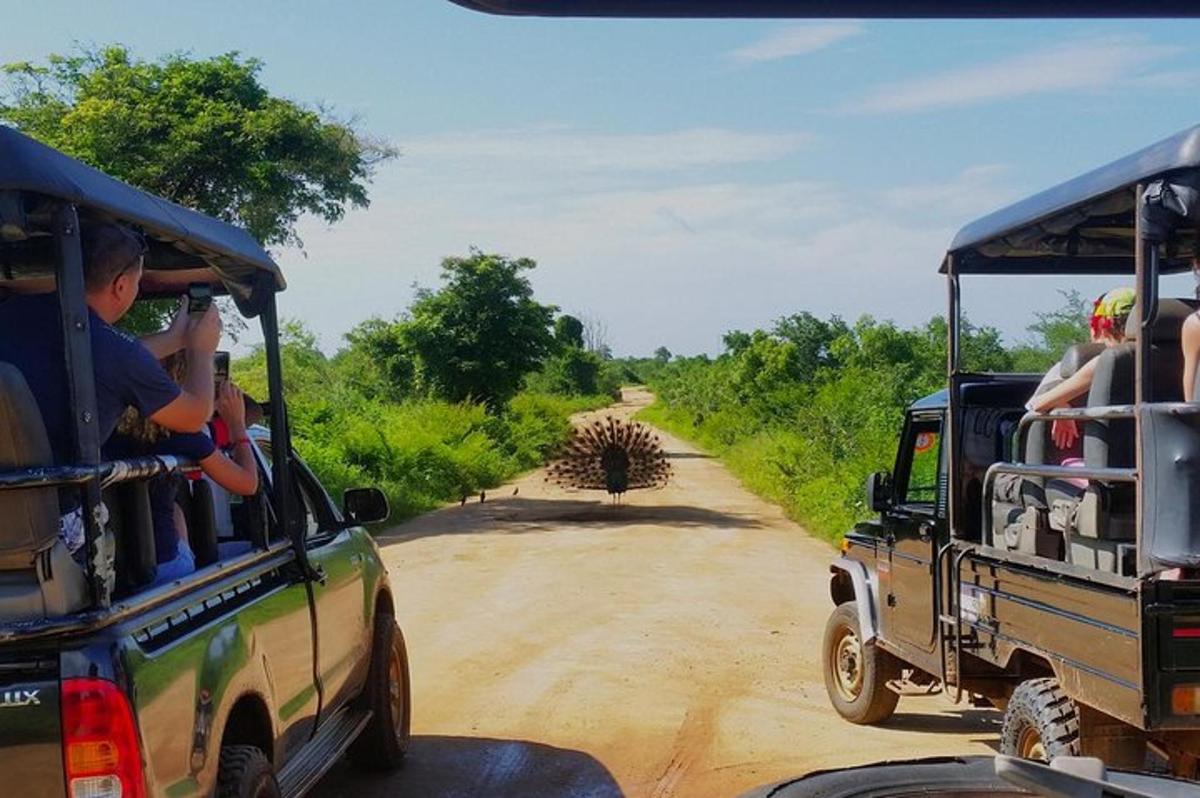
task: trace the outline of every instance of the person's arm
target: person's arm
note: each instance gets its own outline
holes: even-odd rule
[[[1035,396],[1027,406],[1035,412],[1044,413],[1056,408],[1069,406],[1072,400],[1087,393],[1090,389],[1098,358],[1093,358],[1070,377],[1040,395]],[[1056,419],[1051,426],[1051,438],[1059,449],[1066,450],[1072,447],[1079,436],[1078,425],[1073,419]]]
[[[163,331],[142,336],[139,340],[151,353],[157,360],[162,360],[184,348],[187,340],[186,334],[188,326],[187,300],[185,296],[181,299],[179,307],[169,327]]]
[[[189,322],[187,337],[188,372],[180,395],[150,416],[153,421],[170,430],[181,432],[198,432],[213,415],[213,353],[218,345],[221,330],[220,321],[216,308],[212,306],[205,314]]]
[[[1181,341],[1182,353],[1184,361],[1183,374],[1183,392],[1184,400],[1189,402],[1196,401],[1195,390],[1195,382],[1198,364],[1200,360],[1200,316],[1193,314],[1186,319],[1182,330]]]
[[[1053,409],[1068,406],[1071,401],[1087,393],[1090,389],[1099,358],[1097,357],[1089,361],[1074,374],[1056,386],[1033,398],[1030,403],[1032,411],[1040,413],[1048,412]]]
[[[245,401],[242,391],[230,381],[222,385],[217,401],[217,411],[228,427],[233,449],[232,460],[219,451],[200,461],[201,469],[220,486],[233,493],[245,496],[254,494],[258,487],[258,471],[249,440],[245,423]]]

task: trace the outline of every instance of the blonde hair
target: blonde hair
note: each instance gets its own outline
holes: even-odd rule
[[[143,443],[151,444],[170,437],[170,431],[148,418],[143,417],[134,406],[128,406],[118,420],[116,431]],[[183,352],[177,352],[161,360],[164,369],[174,382],[180,385],[187,376],[187,361]]]

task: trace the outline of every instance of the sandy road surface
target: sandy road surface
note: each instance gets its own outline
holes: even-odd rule
[[[461,507],[450,507],[409,522],[381,537],[411,658],[414,696],[413,745],[405,771],[373,778],[340,764],[317,788],[319,798],[405,796],[729,796],[759,784],[821,768],[892,758],[992,751],[1000,717],[995,712],[953,707],[941,698],[902,699],[897,715],[883,728],[858,728],[839,719],[827,703],[820,668],[820,642],[830,607],[827,564],[834,552],[746,490],[719,464],[674,438],[666,439],[676,476],[665,491],[631,493],[624,507],[612,508],[597,494],[563,492],[534,474]],[[646,393],[629,392],[612,413],[626,416],[650,400]]]

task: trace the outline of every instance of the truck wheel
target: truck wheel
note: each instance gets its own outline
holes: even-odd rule
[[[272,765],[261,750],[257,747],[244,745],[222,746],[220,753],[218,779],[217,798],[280,798],[281,794]]]
[[[1080,750],[1078,713],[1075,704],[1062,690],[1054,678],[1043,678],[1025,681],[1018,685],[1010,699],[1004,715],[1000,745],[1001,754],[1047,762],[1057,756],[1079,756]]]
[[[857,724],[872,724],[881,722],[893,714],[899,698],[897,694],[887,688],[886,683],[899,675],[900,663],[894,656],[874,645],[862,643],[856,602],[847,602],[836,607],[826,626],[823,645],[824,681],[831,702],[838,713],[845,719]]]
[[[409,745],[411,712],[409,671],[406,649],[402,633],[392,616],[380,614],[376,616],[369,676],[363,695],[364,706],[372,712],[372,717],[350,750],[351,757],[361,768],[378,771],[395,769],[401,765]]]

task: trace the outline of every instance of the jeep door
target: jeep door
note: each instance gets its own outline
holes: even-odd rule
[[[368,665],[371,633],[368,623],[370,612],[363,576],[364,552],[352,529],[347,526],[318,480],[298,458],[293,458],[296,484],[299,490],[304,518],[305,546],[310,565],[323,576],[312,584],[312,596],[315,609],[317,644],[316,648],[317,670],[322,686],[322,716],[342,705],[358,692],[365,678]]]
[[[887,585],[881,580],[882,614],[885,637],[926,652],[933,651],[935,634],[933,570],[940,528],[939,476],[942,472],[942,412],[938,411],[914,411],[907,419],[896,461],[892,504],[888,511],[888,534],[886,538],[888,553]]]

